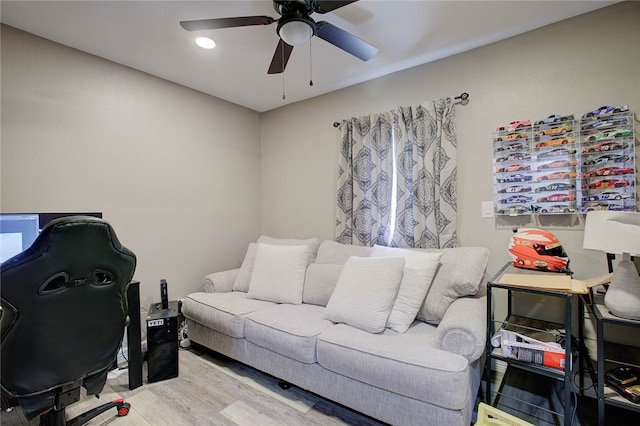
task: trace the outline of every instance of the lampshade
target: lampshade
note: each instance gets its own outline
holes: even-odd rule
[[[304,20],[290,20],[282,24],[278,29],[278,34],[282,39],[283,41],[291,46],[295,46],[306,43],[313,35],[314,31],[310,23]]]
[[[630,259],[630,255],[640,255],[640,212],[593,211],[586,215],[583,248],[602,251],[608,253],[622,254],[622,259],[615,269],[613,278],[605,296],[605,305],[612,314],[629,319],[640,320],[640,276],[635,268],[635,264]]]
[[[624,253],[628,253],[632,255],[640,255],[640,212],[595,211],[587,213],[585,225],[583,248],[618,254]]]

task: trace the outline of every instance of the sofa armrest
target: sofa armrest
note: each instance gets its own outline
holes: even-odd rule
[[[221,292],[231,292],[233,287],[234,282],[241,268],[234,269],[212,273],[206,276],[203,280],[203,285],[204,291],[208,293]]]
[[[455,353],[465,357],[471,362],[475,361],[483,355],[486,345],[486,295],[478,297],[465,297],[456,299],[449,307],[446,312],[443,319],[437,327],[436,336],[436,344],[438,348],[446,351]]]

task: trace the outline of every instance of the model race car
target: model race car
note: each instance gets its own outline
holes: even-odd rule
[[[536,125],[553,124],[555,123],[567,121],[574,120],[574,116],[573,114],[562,116],[564,115],[558,115],[554,114],[544,119],[536,121],[535,122]]]
[[[619,200],[631,198],[633,194],[623,192],[609,191],[605,191],[598,194],[584,196],[582,201],[591,201],[612,200]]]
[[[624,206],[616,204],[610,204],[606,202],[596,201],[593,201],[582,204],[582,210],[588,212],[592,211],[611,210],[624,210]]]
[[[565,168],[573,166],[576,166],[578,162],[575,160],[557,160],[538,166],[537,169],[538,171],[547,169],[552,168]]]
[[[561,193],[557,193],[551,195],[539,198],[538,198],[537,202],[561,202],[574,201],[576,198],[576,196],[572,194]]]
[[[499,190],[498,193],[512,193],[527,192],[531,192],[531,186],[519,185],[515,185]]]
[[[559,172],[554,172],[546,175],[540,176],[537,179],[538,182],[547,180],[562,179],[566,179],[575,178],[577,177],[577,173],[572,171],[557,171]]]
[[[604,167],[597,170],[589,171],[583,174],[583,177],[587,178],[592,177],[604,176],[617,175],[630,174],[634,172],[633,168],[623,167],[615,167],[611,166],[609,167]]]
[[[627,106],[614,107],[610,106],[603,106],[591,111],[586,113],[582,115],[582,118],[598,117],[600,116],[629,111],[629,107]]]
[[[513,215],[529,213],[531,211],[529,207],[522,205],[518,205],[514,206],[511,206],[503,209],[499,209],[495,212],[498,214],[509,215]]]
[[[496,141],[500,142],[501,141],[514,141],[520,139],[525,139],[529,136],[525,133],[514,133],[505,135],[498,136],[496,137]]]
[[[628,123],[628,119],[623,117],[616,118],[604,119],[590,122],[581,126],[581,131],[585,131],[594,130],[600,128],[615,126],[625,125]]]
[[[533,180],[531,175],[517,174],[513,174],[505,177],[499,178],[497,179],[498,183],[524,182]]]
[[[511,132],[522,128],[531,127],[531,122],[528,120],[515,120],[517,121],[513,121],[508,124],[504,126],[500,126],[495,130],[498,132],[505,132],[503,131]]]
[[[526,153],[513,153],[496,159],[496,162],[517,161],[528,160],[531,158],[531,155]]]
[[[629,155],[611,154],[606,154],[593,158],[588,158],[582,161],[584,165],[595,165],[609,163],[624,163],[629,160]]]
[[[575,149],[560,148],[556,148],[549,151],[541,153],[537,155],[537,158],[540,159],[559,156],[572,155],[576,153]]]
[[[504,204],[523,203],[527,203],[532,201],[532,197],[528,196],[520,195],[512,195],[512,196],[499,200],[500,203]]]
[[[609,188],[613,187],[618,188],[629,186],[631,183],[628,181],[620,179],[603,179],[601,180],[584,185],[584,189],[594,189]]]
[[[575,189],[575,185],[574,184],[562,183],[552,183],[545,186],[535,188],[535,192],[559,191],[567,190],[571,190]]]
[[[596,145],[590,146],[583,149],[583,153],[601,152],[606,151],[617,150],[626,148],[627,144],[625,142],[615,141],[606,141]]]
[[[500,173],[505,172],[527,171],[531,169],[530,165],[526,164],[514,164],[508,166],[497,169],[496,172]]]
[[[528,149],[528,147],[522,143],[514,143],[505,146],[501,146],[496,149],[496,152],[509,151],[514,151]]]
[[[551,135],[555,135],[570,132],[574,129],[570,126],[565,124],[566,125],[561,125],[556,127],[552,127],[547,129],[541,130],[536,132],[534,136],[538,138],[547,135],[547,136]]]
[[[562,137],[560,138],[549,139],[547,140],[541,141],[535,144],[535,147],[540,148],[540,147],[553,146],[564,145],[575,142],[575,138],[571,137]]]
[[[576,209],[575,208],[565,204],[556,204],[551,206],[541,207],[539,208],[539,212],[544,214],[551,213],[571,213],[576,211]]]
[[[618,138],[627,136],[631,136],[633,134],[632,130],[623,128],[616,128],[602,131],[588,136],[588,141],[596,141],[600,140]]]

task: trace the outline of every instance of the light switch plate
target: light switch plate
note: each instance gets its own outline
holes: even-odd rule
[[[491,201],[483,201],[482,204],[482,217],[485,218],[493,218],[494,216],[494,209],[493,202]]]

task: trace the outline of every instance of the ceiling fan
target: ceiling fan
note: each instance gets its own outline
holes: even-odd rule
[[[268,70],[268,74],[276,74],[284,72],[294,46],[305,43],[314,35],[355,56],[364,61],[371,59],[378,52],[377,48],[349,33],[325,21],[316,21],[309,16],[313,13],[324,14],[357,1],[283,0],[272,0],[275,11],[282,16],[278,20],[268,16],[253,16],[181,21],[180,25],[187,31],[196,31],[245,26],[262,25],[269,25],[277,21],[277,33],[280,38]]]

